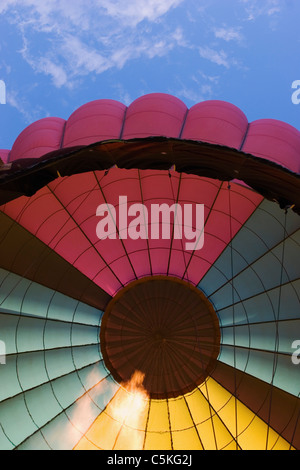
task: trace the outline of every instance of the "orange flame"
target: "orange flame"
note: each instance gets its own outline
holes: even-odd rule
[[[82,450],[95,447],[107,450],[139,450],[143,449],[147,416],[149,404],[149,396],[143,385],[145,375],[139,371],[135,371],[131,378],[128,382],[122,384],[117,392],[106,408],[97,418],[82,437],[75,447],[75,450]],[[82,430],[82,425],[90,414],[89,408],[90,404],[88,396],[82,398],[77,404],[78,406],[72,420],[76,427]]]
[[[119,434],[119,437],[117,441],[117,446],[123,449],[142,449],[143,445],[145,424],[145,418],[148,407],[149,400],[149,396],[143,385],[145,374],[139,371],[135,371],[130,380],[122,385],[122,386],[126,393],[122,393],[113,400],[110,412],[111,412],[111,417],[123,425]]]

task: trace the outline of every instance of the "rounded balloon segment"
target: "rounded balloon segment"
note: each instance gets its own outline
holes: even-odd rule
[[[152,276],[135,281],[124,288],[115,296],[106,309],[102,322],[101,331],[101,349],[106,365],[116,380],[120,383],[127,383],[137,371],[142,372],[144,379],[142,385],[150,397],[161,399],[179,396],[192,391],[210,375],[216,364],[220,349],[220,330],[217,316],[211,304],[201,292],[190,284],[176,278],[160,276]]]
[[[78,108],[66,119],[47,117],[31,124],[18,135],[11,148],[0,152],[0,449],[111,450],[278,450],[300,449],[300,336],[300,132],[289,124],[273,119],[259,119],[250,123],[243,111],[233,104],[218,100],[205,101],[188,108],[183,101],[169,94],[155,93],[140,97],[128,106],[115,100],[97,99]]]

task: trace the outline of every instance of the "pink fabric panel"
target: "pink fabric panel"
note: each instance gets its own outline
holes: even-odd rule
[[[239,149],[242,143],[247,130],[248,122],[247,118],[241,110],[235,106],[229,103],[222,101],[213,100],[201,102],[195,105],[189,110],[182,135],[182,139],[189,139],[203,141]]]
[[[10,162],[21,159],[28,158],[38,158],[49,152],[59,149],[61,145],[65,120],[60,118],[50,117],[37,121],[25,128],[17,138],[12,148],[10,155]]]
[[[107,174],[98,171],[70,177],[59,178],[30,198],[21,197],[4,206],[0,209],[41,240],[57,253],[113,296],[122,286],[137,278],[152,274],[167,274],[188,279],[196,286],[230,241],[232,232],[233,237],[262,200],[261,196],[244,187],[232,184],[230,207],[228,185],[215,180],[189,175],[179,175],[175,171],[170,179],[168,171],[146,170],[122,170],[114,168]],[[97,206],[106,202],[116,207],[116,225],[119,231],[119,196],[127,195],[128,203],[144,203],[151,216],[151,204],[172,204],[176,201],[180,204],[200,203],[205,205],[205,240],[203,249],[195,252],[187,251],[185,245],[186,239],[159,238],[154,240],[149,231],[149,239],[113,239],[99,240],[96,233],[96,227],[99,219],[96,215]],[[149,230],[153,221],[149,216],[148,220]]]
[[[137,99],[128,107],[122,137],[123,139],[140,138],[151,136],[161,136],[179,138],[187,111],[187,107],[182,101],[175,97],[170,95],[157,93],[146,95]]]
[[[112,100],[104,99],[90,102],[77,109],[69,118],[67,122],[63,142],[63,147],[67,147],[81,145],[86,145],[100,141],[120,138],[122,128],[126,109],[126,106],[119,102]]]
[[[7,163],[8,162],[10,150],[8,150],[0,149],[0,157],[3,163]]]
[[[270,160],[297,173],[300,173],[300,132],[292,126],[283,122],[271,119],[261,119],[251,123],[249,129],[245,142],[242,149],[245,153],[250,153],[256,156]]]

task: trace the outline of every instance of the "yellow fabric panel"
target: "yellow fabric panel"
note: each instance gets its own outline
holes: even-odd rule
[[[241,449],[237,444],[235,440],[232,440],[229,444],[222,448],[223,452],[225,450],[229,450],[234,451],[241,450]]]
[[[212,379],[210,378],[207,382],[207,388],[202,388],[204,395],[209,398],[211,405],[231,434],[234,438],[237,436],[238,432],[236,428],[236,414],[238,407],[238,402],[233,395]],[[238,425],[238,429],[240,429],[240,419]]]
[[[223,449],[228,448],[229,445],[232,445],[234,438],[230,433],[229,431],[223,422],[219,417],[219,416],[215,415],[213,418],[213,425],[215,436],[216,436],[217,448],[219,450]],[[234,448],[236,448],[236,444],[234,442]]]
[[[124,425],[122,428],[117,440],[116,444],[114,448],[116,450],[143,450],[143,448],[145,437],[145,431],[136,430],[128,427]]]
[[[205,423],[208,420],[210,420],[211,416],[210,406],[205,398],[197,387],[192,393],[185,396],[188,405],[195,424]]]
[[[232,442],[233,438],[229,431],[216,414],[214,409],[208,402],[202,391],[206,391],[205,383],[192,393],[185,396],[190,409],[193,419],[197,426],[198,432],[203,446],[205,450],[212,450],[224,448]]]
[[[168,412],[168,404],[166,400],[151,400],[150,403],[149,417],[148,419],[147,432],[164,432],[169,431],[170,427]]]
[[[268,432],[268,425],[258,417],[253,414],[253,417],[247,429],[244,430],[239,437],[239,442],[242,448],[246,450],[272,450],[274,447],[278,450],[288,450],[290,446],[289,443],[279,436],[277,432],[269,428]],[[248,413],[252,413],[250,409]],[[245,409],[244,405],[242,405]]]
[[[145,445],[144,449],[147,450],[172,450],[172,448],[171,437],[170,432],[164,432],[160,433],[154,432],[147,432],[146,435]]]
[[[95,421],[90,430],[86,434],[87,439],[94,443],[99,447],[104,450],[110,450],[114,447],[117,437],[122,425],[120,422],[116,421],[108,415],[103,411]]]
[[[176,450],[203,450],[203,448],[200,441],[196,430],[194,426],[193,428],[180,431],[178,431],[172,432],[173,449]]]
[[[201,385],[201,390],[209,399],[211,404],[224,424],[230,432],[237,440],[239,447],[245,450],[265,450],[267,445],[267,441],[268,425],[251,411],[248,407],[238,400],[222,386],[210,378],[207,382],[207,390]],[[275,444],[278,449],[288,448],[289,444],[273,430],[269,429],[268,449],[271,449]],[[237,422],[237,430],[236,427],[236,420]]]
[[[96,445],[92,444],[89,440],[84,437],[83,437],[75,447],[73,450],[78,451],[99,451],[99,449]]]
[[[170,399],[168,403],[169,409],[170,422],[172,433],[173,448],[176,450],[199,450],[203,449],[193,422],[191,416],[187,402],[183,396],[175,399]]]
[[[296,450],[295,448],[290,445],[290,443],[280,436],[278,438],[278,434],[273,430],[269,430],[268,449],[273,450]]]
[[[197,425],[198,434],[199,434],[203,447],[204,450],[216,450],[216,446],[213,427],[212,424],[212,420],[208,419],[210,420],[205,421],[199,425]]]
[[[183,396],[175,399],[170,399],[168,405],[169,403],[169,411],[171,430],[176,431],[180,430],[194,427],[194,425],[187,404]]]
[[[172,446],[170,430],[170,426],[168,412],[168,404],[166,400],[151,400],[150,403],[149,413],[147,426],[145,444],[145,450],[172,450]]]
[[[217,413],[224,407],[233,395],[230,393],[210,377],[205,384],[202,384],[199,388],[205,397],[211,404]]]

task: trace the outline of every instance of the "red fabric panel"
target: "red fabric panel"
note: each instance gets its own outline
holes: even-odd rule
[[[249,129],[245,142],[242,149],[245,153],[250,153],[256,156],[270,160],[297,173],[300,173],[300,132],[289,124],[280,121],[269,119],[261,119],[251,123]]]
[[[49,152],[60,149],[61,145],[65,120],[58,118],[49,118],[51,117],[42,119],[31,124],[25,129],[21,133],[17,138],[12,148],[10,155],[10,162],[20,159],[29,158],[38,158]]]
[[[7,163],[8,162],[10,150],[8,150],[0,149],[0,159],[1,159],[3,163]]]
[[[127,111],[122,139],[141,138],[147,136],[152,136],[179,137],[181,132],[187,110],[186,106],[182,101],[175,97],[167,94],[154,93],[140,97],[129,106]]]
[[[126,107],[126,106],[119,102],[112,100],[104,99],[90,102],[82,106],[71,115],[67,121],[63,142],[63,147],[68,147],[80,145],[87,145],[99,141],[119,138],[122,130]]]
[[[82,174],[64,178],[59,178],[30,198],[23,197],[6,204],[1,210],[7,214],[66,260],[111,295],[134,279],[153,274],[165,274],[187,279],[194,284],[198,284],[202,277],[229,243],[232,235],[234,236],[262,200],[261,196],[242,186],[233,184],[229,203],[229,191],[226,184],[213,180],[190,175],[180,175],[175,172],[162,171],[152,170],[123,170],[114,168],[109,173],[99,172]],[[116,224],[119,231],[119,196],[128,196],[128,207],[133,203],[143,203],[148,210],[149,231],[151,228],[151,204],[172,204],[177,202],[182,206],[187,203],[205,204],[205,236],[203,248],[194,252],[185,249],[186,239],[172,240],[172,232],[168,239],[162,239],[160,222],[160,239],[153,239],[150,231],[148,239],[114,239],[98,240],[96,229],[99,219],[96,215],[97,206],[106,202],[116,207]]]
[[[247,130],[248,122],[247,118],[241,110],[235,106],[229,103],[222,101],[212,100],[199,103],[195,105],[189,110],[182,135],[183,139],[199,140],[211,143],[223,145],[234,148],[239,149],[242,143]]]

